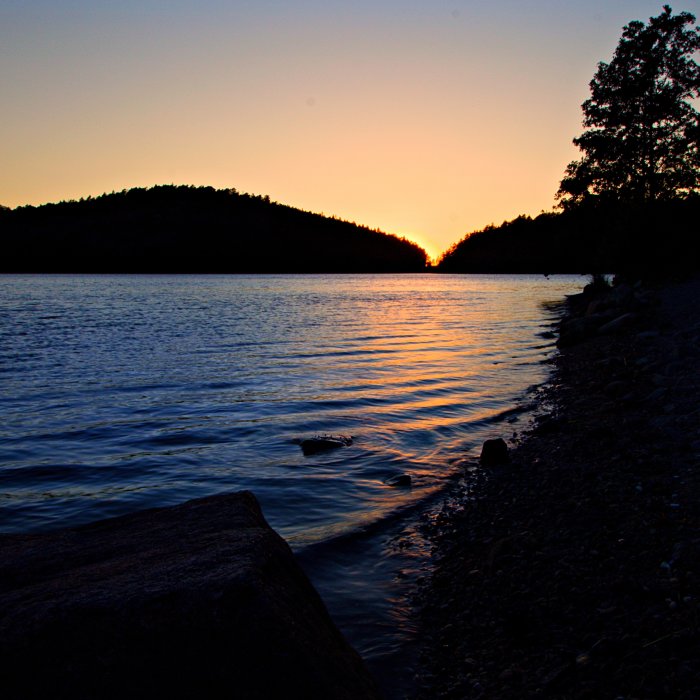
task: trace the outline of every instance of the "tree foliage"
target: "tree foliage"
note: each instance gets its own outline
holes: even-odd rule
[[[686,196],[700,188],[700,115],[691,102],[700,96],[700,68],[695,59],[700,47],[700,29],[694,27],[695,17],[686,11],[673,16],[671,7],[665,5],[661,14],[645,24],[636,20],[625,26],[611,63],[601,62],[590,84],[591,97],[582,104],[585,131],[573,142],[583,153],[582,158],[569,164],[557,195],[563,210],[593,199],[616,201],[622,203],[644,203]]]
[[[660,200],[640,206],[601,200],[596,207],[574,207],[561,212],[543,213],[534,218],[523,216],[467,235],[444,254],[436,267],[439,272],[460,273],[618,273],[629,278],[662,279],[700,271],[700,258],[692,253],[697,243],[697,223],[700,218],[700,194],[689,197]]]

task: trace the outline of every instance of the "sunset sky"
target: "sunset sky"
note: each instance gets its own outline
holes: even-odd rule
[[[470,231],[525,213],[551,209],[565,165],[578,155],[570,140],[581,131],[581,106],[598,61],[610,59],[625,23],[659,14],[663,3],[637,0],[502,0],[492,3],[469,0],[197,0],[2,0],[0,7],[0,204],[12,206],[78,198],[138,186],[173,183],[233,187],[290,205],[351,220],[416,240],[434,257]],[[671,7],[700,14],[698,0]]]

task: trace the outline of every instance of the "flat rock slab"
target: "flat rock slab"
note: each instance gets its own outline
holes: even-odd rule
[[[3,698],[109,698],[144,697],[209,698],[377,698],[377,691],[361,660],[333,624],[321,600],[296,561],[286,542],[269,527],[254,496],[247,491],[194,500],[178,506],[153,509],[72,529],[33,535],[0,535],[0,674]]]

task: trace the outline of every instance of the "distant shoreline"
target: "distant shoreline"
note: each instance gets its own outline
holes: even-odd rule
[[[124,273],[215,273],[300,272],[405,272],[426,270],[428,254],[418,245],[404,238],[344,220],[301,210],[272,201],[267,197],[239,193],[236,189],[217,190],[213,187],[169,186],[126,190],[80,200],[0,210],[0,229],[4,248],[0,271]]]

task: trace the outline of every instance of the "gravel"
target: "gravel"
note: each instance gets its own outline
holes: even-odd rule
[[[476,470],[458,500],[445,506],[432,531],[436,569],[422,595],[422,665],[418,676],[419,698],[672,698],[676,700],[700,697],[700,414],[697,407],[700,388],[700,278],[643,293],[652,300],[641,313],[604,335],[594,335],[562,349],[555,360],[551,382],[541,390],[541,417],[510,453],[510,464]]]

